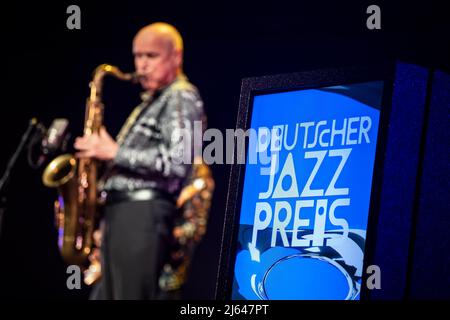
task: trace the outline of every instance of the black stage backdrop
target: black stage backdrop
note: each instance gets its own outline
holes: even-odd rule
[[[7,71],[3,79],[0,115],[0,170],[4,169],[9,157],[17,146],[30,118],[35,117],[48,126],[55,117],[69,118],[71,131],[75,135],[81,134],[89,82],[94,68],[101,63],[115,64],[125,71],[133,70],[131,44],[134,33],[150,22],[163,21],[176,25],[185,40],[185,71],[191,81],[199,87],[205,103],[209,127],[224,131],[235,126],[241,79],[245,77],[370,63],[396,58],[430,67],[450,68],[450,25],[447,11],[428,0],[422,3],[400,2],[395,5],[378,1],[330,2],[298,1],[295,7],[279,1],[242,5],[216,1],[204,4],[191,1],[180,4],[170,1],[127,1],[119,3],[90,1],[45,2],[2,4],[2,69]],[[66,266],[58,254],[52,208],[55,192],[42,186],[40,179],[41,171],[29,169],[23,155],[18,162],[7,190],[7,205],[0,242],[0,296],[14,298],[44,298],[87,299],[89,288],[69,291],[66,287]],[[216,187],[208,231],[196,254],[190,280],[185,291],[185,298],[209,299],[214,297],[229,170],[229,165],[213,165]],[[138,88],[109,78],[105,84],[105,123],[111,134],[116,134],[126,117],[138,101]],[[66,29],[67,7],[75,3],[81,7],[81,30]],[[367,6],[377,3],[381,9],[381,30],[367,30]]]

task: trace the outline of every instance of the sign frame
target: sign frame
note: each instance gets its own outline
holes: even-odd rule
[[[387,139],[387,135],[393,88],[393,76],[395,67],[393,63],[385,62],[368,66],[356,66],[308,71],[286,74],[248,78],[242,79],[238,115],[236,123],[236,129],[248,130],[252,117],[254,97],[262,94],[286,92],[290,91],[321,88],[340,85],[346,85],[376,81],[384,81],[375,158],[375,162],[373,174],[368,217],[367,234],[363,266],[365,271],[373,262],[376,243],[377,225],[378,220],[383,169]],[[237,240],[245,171],[245,164],[237,164],[235,160],[231,166],[229,179],[221,247],[219,265],[216,286],[216,300],[230,300],[233,282]],[[370,298],[366,287],[367,273],[363,271],[360,299],[365,300]],[[239,159],[241,150],[236,150],[234,160]],[[248,147],[248,139],[245,146]]]

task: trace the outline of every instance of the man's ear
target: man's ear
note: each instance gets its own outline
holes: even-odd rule
[[[183,64],[183,51],[181,50],[175,50],[174,55],[174,59],[176,67],[181,69]]]

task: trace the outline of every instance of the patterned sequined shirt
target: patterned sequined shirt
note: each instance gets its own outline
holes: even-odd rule
[[[146,99],[137,107],[124,126],[119,134],[117,141],[120,147],[116,156],[112,163],[112,169],[104,185],[103,189],[108,192],[112,190],[129,191],[146,188],[156,188],[175,195],[181,190],[184,181],[190,172],[191,164],[187,160],[194,150],[194,121],[205,122],[203,103],[196,87],[191,84],[183,74],[152,98]]]

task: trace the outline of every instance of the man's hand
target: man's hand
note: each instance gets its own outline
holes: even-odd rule
[[[79,151],[74,155],[79,158],[96,158],[100,160],[110,160],[114,159],[118,151],[119,147],[115,140],[109,135],[103,126],[100,130],[99,134],[93,134],[89,136],[85,136],[76,138],[74,146]]]

